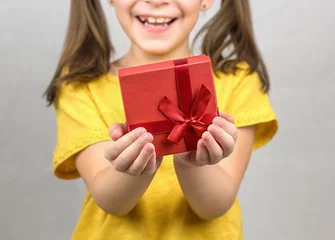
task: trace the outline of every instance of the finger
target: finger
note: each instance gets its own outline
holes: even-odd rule
[[[223,150],[222,148],[214,138],[210,132],[206,131],[203,135],[202,138],[207,149],[208,149],[209,157],[209,164],[215,164],[223,159]],[[209,127],[213,128],[214,124]],[[217,129],[214,130],[217,131]]]
[[[231,136],[233,137],[234,141],[236,141],[238,136],[238,131],[236,126],[235,125],[224,118],[220,117],[217,117],[213,119],[213,123],[217,125],[221,128]]]
[[[207,148],[202,139],[201,139],[198,141],[197,148],[195,156],[195,161],[198,166],[203,166],[209,164],[209,153],[207,149]]]
[[[152,157],[154,153],[154,147],[152,143],[147,143],[143,148],[138,156],[135,160],[129,167],[126,171],[128,174],[136,176],[141,175],[142,172],[146,167],[148,163]]]
[[[147,164],[142,172],[142,175],[150,175],[154,174],[157,170],[159,164],[160,164],[156,159],[156,154],[154,150],[153,154],[149,160]]]
[[[106,158],[110,161],[112,161],[116,159],[121,153],[135,141],[143,134],[147,131],[143,128],[137,128],[129,133],[124,135],[116,141],[113,141],[109,143],[105,152],[105,158]]]
[[[235,121],[233,117],[227,113],[223,112],[220,112],[219,115],[221,117],[232,123],[236,122]]]
[[[209,126],[208,130],[211,134],[220,147],[222,152],[222,158],[227,156],[231,154],[232,153],[234,148],[235,142],[232,136],[225,131],[221,128],[215,124],[213,124]]]
[[[115,124],[111,125],[109,129],[108,130],[110,136],[113,141],[115,141],[117,140],[128,132],[127,125],[124,123],[117,123],[119,124]]]
[[[114,164],[114,168],[118,171],[123,172],[127,170],[130,166],[137,158],[140,154],[143,148],[147,143],[152,142],[153,138],[153,136],[149,133],[145,133],[141,136],[134,142],[125,149],[122,152],[115,161]]]

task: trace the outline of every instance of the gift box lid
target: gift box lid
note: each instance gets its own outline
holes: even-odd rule
[[[130,75],[145,73],[151,72],[154,71],[167,69],[174,68],[174,61],[178,61],[178,59],[176,60],[169,60],[156,63],[154,63],[125,68],[122,68],[118,70],[118,76],[122,78],[123,77]],[[203,54],[202,55],[196,56],[192,56],[187,58],[187,65],[202,64],[203,62],[207,62],[211,60],[210,59],[207,55]]]
[[[128,123],[137,123],[146,122],[150,115],[152,117],[157,121],[162,120],[167,118],[158,110],[159,103],[164,96],[166,96],[174,103],[179,106],[178,88],[175,80],[175,72],[176,62],[180,61],[185,65],[185,58],[170,60],[161,62],[119,69],[119,78],[123,103],[126,119]],[[216,104],[216,94],[213,76],[211,66],[211,62],[209,57],[203,54],[198,56],[192,56],[187,58],[187,64],[192,84],[189,88],[190,89],[192,101],[203,83],[211,92],[213,96],[212,100],[210,102],[210,109],[213,109]]]

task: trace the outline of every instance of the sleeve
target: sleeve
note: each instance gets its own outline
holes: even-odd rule
[[[108,127],[103,120],[95,103],[90,96],[87,86],[83,84],[63,84],[60,89],[55,106],[56,119],[57,123],[57,132],[56,145],[54,151],[52,163],[54,175],[62,179],[72,179],[79,178],[80,176],[76,168],[75,159],[75,155],[88,146],[98,142],[109,140]]]
[[[228,102],[227,113],[234,117],[236,126],[239,127],[244,127],[254,125],[255,127],[255,139],[253,149],[253,151],[267,144],[275,135],[278,129],[278,122],[274,111],[271,105],[268,94],[263,91],[261,87],[261,80],[256,72],[248,74],[248,68],[242,68],[237,75],[238,77],[233,84],[233,91]]]

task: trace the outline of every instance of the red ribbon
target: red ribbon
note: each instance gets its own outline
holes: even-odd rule
[[[176,106],[165,96],[161,101],[159,105],[159,109],[169,120],[145,123],[130,125],[128,129],[132,130],[138,127],[144,127],[149,132],[153,134],[158,134],[169,133],[168,140],[174,144],[178,144],[184,138],[187,151],[190,150],[196,149],[197,142],[210,124],[213,118],[218,115],[217,112],[206,114],[204,114],[207,107],[212,96],[211,92],[203,84],[201,87],[193,103],[191,82],[188,65],[187,64],[187,59],[182,59],[174,61],[175,67],[175,75],[180,109]]]
[[[202,86],[192,106],[190,115],[188,116],[183,112],[176,107],[166,96],[162,99],[160,103],[159,108],[175,125],[169,135],[168,140],[176,144],[178,144],[181,140],[186,134],[186,132],[190,126],[193,127],[194,132],[197,134],[198,138],[201,138],[202,133],[206,131],[208,124],[202,122],[202,120],[204,113],[212,95],[208,89],[203,85]]]

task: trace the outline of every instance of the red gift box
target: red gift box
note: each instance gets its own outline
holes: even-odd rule
[[[210,58],[204,55],[186,58],[120,69],[118,73],[124,108],[126,121],[129,131],[139,127],[143,127],[154,136],[153,143],[155,147],[157,156],[162,156],[189,151],[196,150],[198,141],[211,123],[214,117],[218,116],[218,111],[215,87]]]

